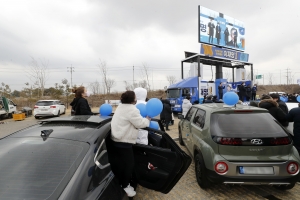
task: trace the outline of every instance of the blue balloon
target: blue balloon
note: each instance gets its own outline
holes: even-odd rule
[[[146,110],[147,116],[152,117],[154,117],[158,115],[162,112],[163,108],[163,104],[162,103],[159,99],[155,98],[153,98],[149,100],[146,105]]]
[[[285,99],[282,95],[280,98],[281,101],[285,102]]]
[[[150,121],[149,127],[154,129],[159,130],[159,126],[157,122],[155,121]]]
[[[140,103],[136,105],[137,109],[139,109],[140,113],[142,117],[146,117],[147,115],[146,108],[146,104]]]
[[[102,116],[107,116],[111,114],[112,112],[112,106],[109,104],[102,104],[100,107],[99,112],[101,115]]]
[[[231,106],[237,104],[239,100],[239,98],[237,94],[233,92],[226,92],[223,96],[223,102],[226,104]]]
[[[300,102],[300,95],[297,96],[297,101]]]

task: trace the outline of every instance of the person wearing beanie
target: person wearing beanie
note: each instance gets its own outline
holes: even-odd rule
[[[262,108],[267,109],[272,116],[283,126],[285,125],[286,121],[286,115],[279,106],[277,102],[273,100],[271,96],[267,95],[263,95],[260,102],[258,103],[258,107]]]

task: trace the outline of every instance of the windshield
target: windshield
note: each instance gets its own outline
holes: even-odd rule
[[[239,113],[221,114],[217,113],[211,115],[211,135],[214,136],[224,137],[243,138],[260,137],[258,138],[279,137],[285,137],[288,135],[284,130],[274,119],[269,113]]]
[[[49,106],[54,104],[54,102],[52,101],[39,101],[35,104],[38,106]]]
[[[57,199],[75,172],[90,146],[86,143],[73,141],[54,139],[49,138],[45,141],[41,138],[10,138],[6,139],[0,140],[0,195],[1,199],[6,199],[21,200],[28,199],[33,200],[50,199]]]
[[[180,96],[180,94],[181,90],[179,89],[171,89],[167,90],[167,98],[179,98]]]

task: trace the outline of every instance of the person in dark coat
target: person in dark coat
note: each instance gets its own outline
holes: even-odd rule
[[[228,45],[228,39],[229,33],[228,28],[227,26],[224,32],[225,38],[224,36],[225,40],[225,45]]]
[[[91,110],[90,106],[88,105],[88,101],[83,97],[87,97],[87,91],[85,87],[82,86],[75,89],[73,89],[73,93],[75,93],[75,98],[71,103],[72,109],[74,109],[74,115],[94,115],[94,114]]]
[[[245,83],[243,82],[239,87],[239,98],[243,103],[246,95],[246,92]]]
[[[256,98],[257,86],[255,83],[253,87],[252,86],[252,91],[251,100],[256,100]]]
[[[297,149],[299,154],[300,154],[300,102],[298,105],[298,108],[294,108],[290,110],[287,116],[288,121],[290,122],[294,122],[293,134],[295,134],[292,137],[295,148]]]
[[[168,128],[170,121],[171,123],[172,117],[172,113],[170,101],[166,99],[165,99],[163,100],[162,101],[163,105],[163,109],[160,115],[161,120],[163,119],[165,122],[166,130],[171,130]]]
[[[275,93],[273,93],[269,95],[273,98],[273,100],[277,102],[279,106],[287,116],[288,112],[288,108],[285,102],[281,101],[280,98],[279,94]],[[287,119],[286,122],[282,125],[285,127],[287,127],[289,125],[289,121]]]
[[[223,99],[223,89],[226,87],[222,85],[222,82],[221,82],[218,87],[218,89],[219,99]]]
[[[252,96],[251,85],[248,85],[245,87],[246,91],[246,101],[250,101],[250,99]]]
[[[272,116],[283,126],[285,125],[286,121],[286,115],[280,107],[279,109],[279,106],[277,102],[273,100],[271,96],[267,95],[264,95],[259,103],[258,102],[258,107],[262,108],[267,109]]]
[[[221,29],[220,24],[218,21],[216,28],[216,32],[215,36],[217,39],[217,43],[219,46],[221,35]]]
[[[213,43],[213,38],[215,26],[212,20],[211,18],[211,20],[208,24],[209,31],[208,35],[209,33],[209,41],[207,42],[212,43]]]

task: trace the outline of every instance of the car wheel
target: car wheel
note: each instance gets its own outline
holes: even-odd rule
[[[59,113],[55,116],[58,117],[60,116],[60,111],[57,112]]]
[[[63,114],[66,114],[66,109],[65,107]]]
[[[13,118],[13,116],[14,112],[10,113],[9,112],[8,117],[9,119]]]
[[[279,190],[288,190],[292,189],[295,185],[295,182],[294,184],[284,185],[276,185],[272,186]]]
[[[195,172],[197,181],[200,187],[204,189],[209,187],[211,186],[211,182],[208,179],[206,175],[206,169],[203,158],[202,157],[200,154],[197,154],[195,157]]]
[[[181,146],[185,146],[182,138],[182,134],[179,126],[179,142]]]

